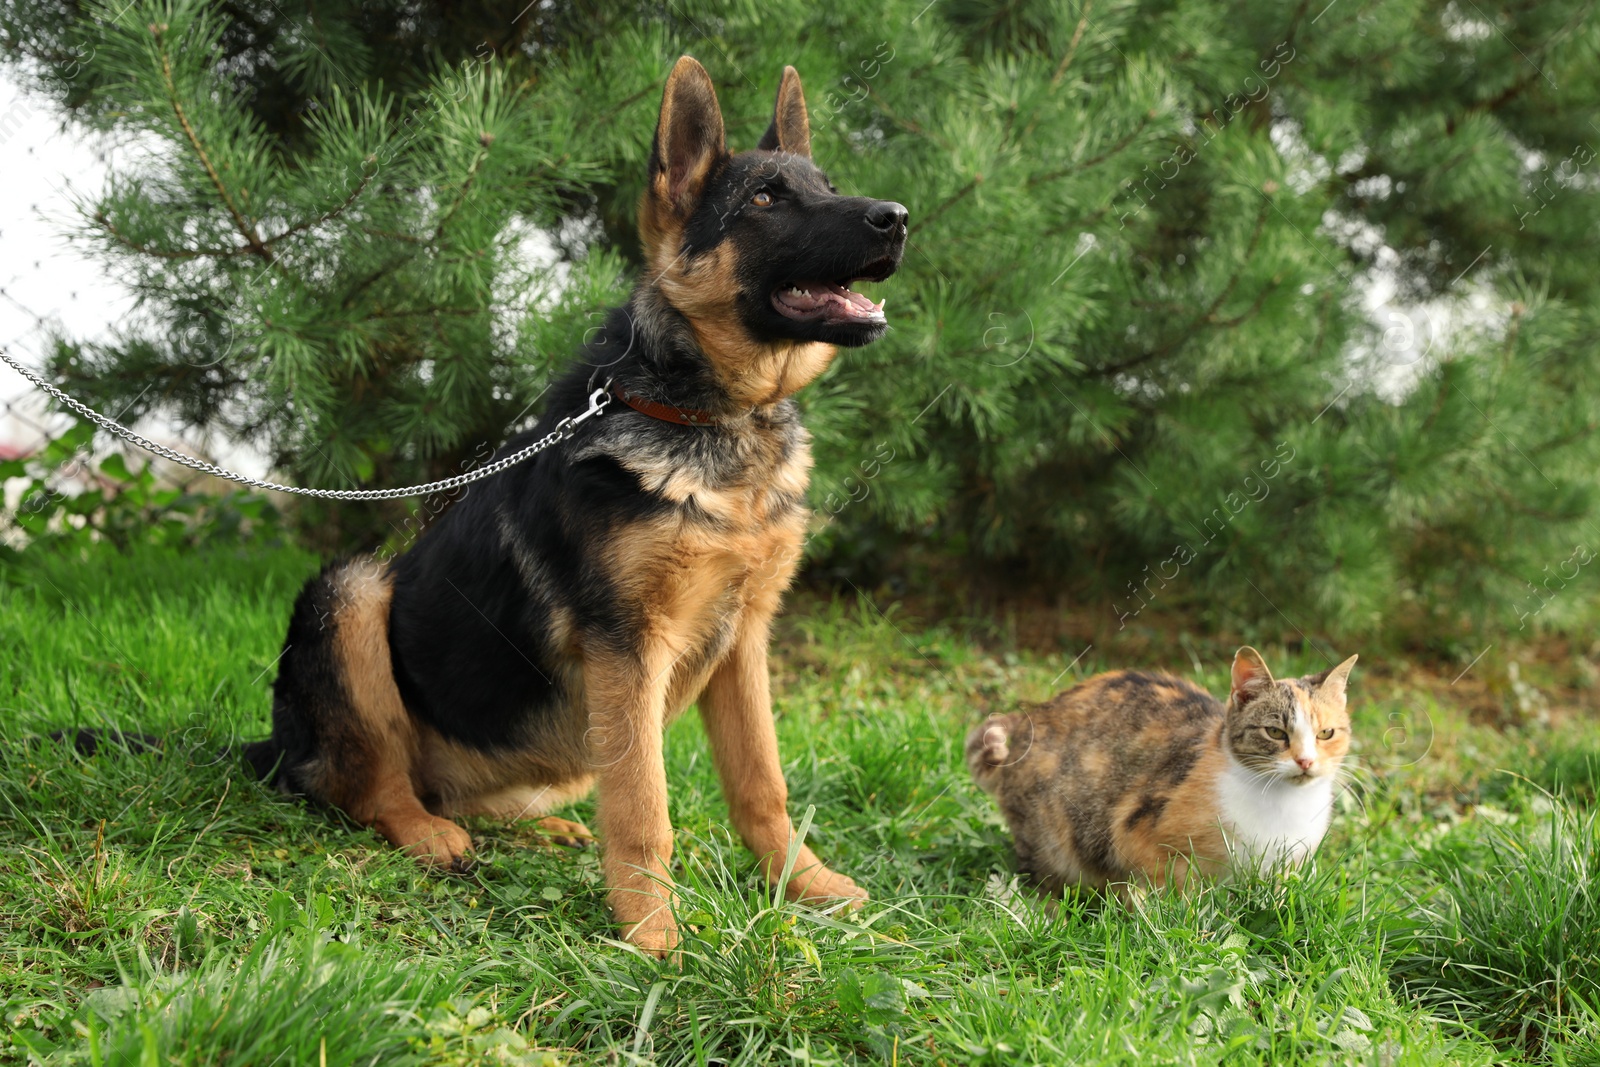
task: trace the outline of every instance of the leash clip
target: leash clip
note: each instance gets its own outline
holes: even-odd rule
[[[594,390],[588,398],[588,410],[578,415],[564,418],[557,423],[555,430],[558,440],[566,440],[575,434],[580,424],[601,414],[611,400],[610,387],[611,381],[609,378],[604,386]]]

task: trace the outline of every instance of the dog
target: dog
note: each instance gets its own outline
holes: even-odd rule
[[[848,286],[893,275],[905,251],[908,212],[900,203],[840,195],[811,160],[809,120],[798,73],[784,68],[771,125],[754,150],[730,154],[714,85],[699,62],[682,56],[666,81],[638,218],[646,266],[626,305],[612,310],[575,365],[552,390],[541,425],[507,443],[508,453],[547,433],[602,388],[612,401],[560,444],[475,486],[396,559],[336,561],[307,583],[294,605],[274,686],[271,739],[247,746],[248,761],[280,789],[340,809],[425,865],[463,868],[472,848],[459,816],[535,819],[598,788],[597,818],[609,907],[629,942],[659,956],[678,945],[670,870],[673,847],[662,746],[664,726],[697,701],[733,823],[771,883],[779,880],[794,836],[775,737],[767,659],[771,622],[799,561],[808,514],[809,440],[791,396],[827,369],[838,348],[868,345],[888,329],[882,306]],[[868,893],[801,846],[785,891],[790,900],[860,904]],[[584,827],[544,817],[542,827],[568,841],[588,837]]]

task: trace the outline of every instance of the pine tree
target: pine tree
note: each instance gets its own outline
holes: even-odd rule
[[[862,5],[673,3],[663,12],[614,3],[540,6],[537,25],[491,8],[449,25],[427,56],[397,7],[319,5],[238,28],[225,5],[143,3],[88,12],[9,0],[8,44],[31,18],[54,51],[85,56],[86,76],[38,78],[87,121],[155,135],[153,155],[90,207],[88,227],[167,326],[102,347],[65,345],[54,370],[87,400],[124,403],[146,387],[186,421],[269,443],[281,468],[306,482],[392,484],[452,470],[521,419],[603,304],[619,297],[636,250],[631,230],[661,77],[682,50],[702,58],[718,82],[733,147],[753,145],[765,125],[778,70],[792,62],[805,79],[816,155],[842,190],[896,198],[912,208],[911,243],[903,273],[882,286],[894,330],[877,346],[847,353],[802,397],[818,446],[812,504],[830,520],[813,551],[847,572],[878,573],[913,546],[1103,600],[1111,630],[1167,607],[1204,613],[1215,625],[1441,635],[1562,623],[1586,610],[1580,549],[1596,547],[1595,275],[1598,24],[1586,4],[1559,0],[1506,13],[1433,0],[1272,4],[946,1]],[[1417,309],[1413,320],[1372,320],[1361,300],[1384,277]],[[528,242],[553,232],[558,263],[529,268]]]
[[[615,295],[619,263],[604,252],[567,266],[531,266],[526,245],[562,219],[564,198],[600,173],[591,148],[577,139],[573,93],[548,82],[538,94],[505,64],[472,60],[436,67],[404,98],[376,79],[347,86],[329,41],[285,61],[307,93],[292,129],[278,131],[221,75],[228,25],[203,4],[137,3],[103,10],[77,28],[89,35],[74,46],[101,87],[87,104],[99,120],[114,105],[116,130],[144,135],[155,148],[89,207],[86,232],[154,310],[165,329],[100,345],[63,346],[53,369],[81,396],[133,415],[163,405],[186,424],[211,428],[270,447],[275,464],[303,483],[336,487],[432,480],[481,460],[515,423],[529,421],[544,383],[582,325],[576,318]],[[375,536],[404,511],[390,507],[305,509],[303,526],[330,547]]]

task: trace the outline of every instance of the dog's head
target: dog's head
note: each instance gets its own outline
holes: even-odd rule
[[[886,279],[899,265],[905,247],[907,210],[899,203],[840,195],[811,159],[809,122],[798,73],[785,67],[771,125],[755,149],[731,155],[726,148],[722,116],[711,80],[699,63],[686,55],[677,62],[666,84],[639,220],[648,266],[647,278],[687,319],[732,395],[755,403],[777,399],[806,383],[826,366],[835,345],[861,346],[880,338],[888,327],[881,304],[851,289],[853,282]]]

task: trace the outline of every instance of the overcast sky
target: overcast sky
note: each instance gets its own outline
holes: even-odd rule
[[[74,190],[97,190],[107,173],[94,144],[75,131],[64,132],[44,100],[23,94],[8,70],[0,68],[0,294],[0,344],[17,361],[37,368],[44,353],[46,333],[39,320],[61,323],[74,337],[102,337],[113,323],[132,312],[131,296],[62,236],[72,227]],[[0,403],[13,407],[22,401],[21,413],[38,422],[45,407],[22,377],[0,363]],[[0,446],[27,447],[38,443],[38,432],[9,415],[0,422]]]
[[[103,149],[75,130],[61,131],[61,122],[44,100],[22,92],[8,69],[0,68],[0,237],[0,344],[17,362],[36,367],[43,361],[48,333],[42,322],[58,323],[76,338],[98,338],[133,310],[132,295],[65,238],[75,224],[74,195],[99,189],[106,174]],[[0,364],[0,402],[9,409],[0,425],[0,446],[37,446],[39,432],[11,415],[12,410],[37,423],[44,405],[17,372]]]
[[[49,102],[23,91],[10,70],[0,67],[0,345],[17,361],[37,369],[46,355],[50,323],[78,341],[105,337],[134,314],[133,295],[90,256],[86,247],[68,238],[81,225],[75,202],[98,193],[119,153],[110,143],[63,124]],[[44,441],[39,426],[52,426],[44,397],[10,368],[0,364],[0,455],[34,450]],[[265,473],[265,460],[247,448],[214,448],[210,457],[255,476]],[[140,424],[137,429],[172,446],[184,446],[175,428],[157,421]],[[56,415],[53,425],[58,430],[65,420]]]

